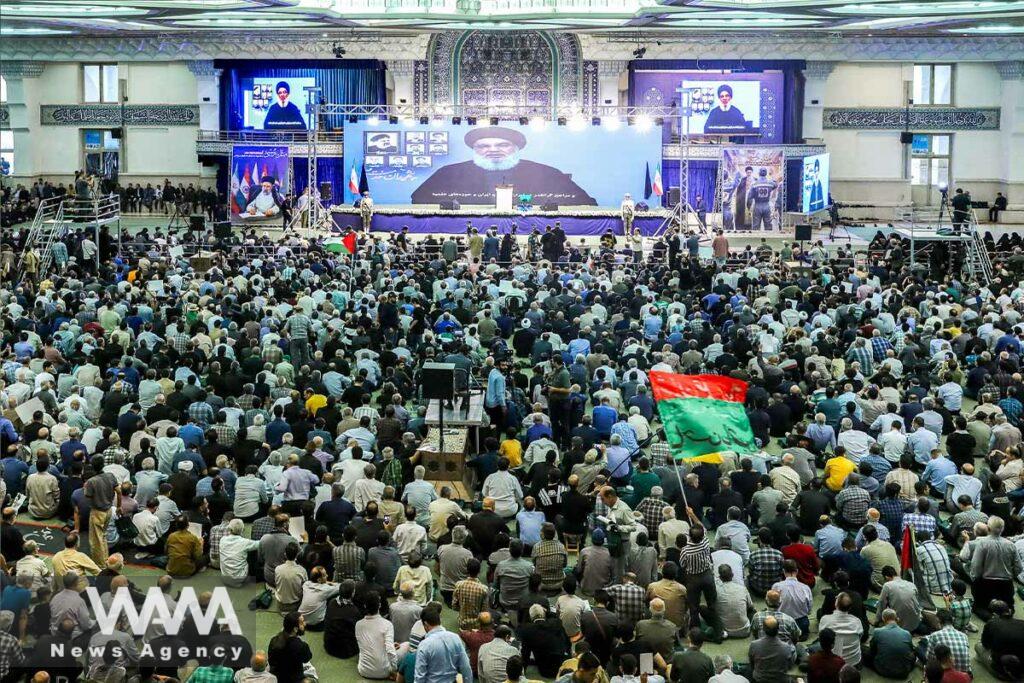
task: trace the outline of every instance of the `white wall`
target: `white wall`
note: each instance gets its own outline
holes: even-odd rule
[[[831,169],[833,194],[840,202],[871,203],[883,205],[905,204],[911,202],[911,188],[907,172],[907,150],[899,141],[899,131],[823,130],[822,135],[832,157]],[[823,107],[900,107],[905,105],[905,81],[912,81],[913,63],[842,63],[835,66],[825,83]],[[952,159],[952,182],[967,187],[977,199],[991,199],[997,191],[1007,192],[1006,168],[1014,164],[1009,158],[1004,131],[953,132]],[[962,62],[955,66],[954,105],[965,107],[997,107],[1002,105],[1004,84],[994,63]]]
[[[82,94],[81,66],[77,63],[48,63],[40,77],[22,80],[22,97],[26,122],[22,127],[15,121],[15,178],[45,177],[66,183],[83,164],[84,144],[81,130],[91,126],[41,126],[39,120],[40,104],[72,104],[81,102]],[[153,182],[167,178],[178,181],[213,183],[208,168],[205,173],[196,156],[197,127],[139,127],[129,126],[122,142],[122,182]],[[119,78],[127,81],[128,104],[198,104],[197,81],[184,62],[119,63]]]

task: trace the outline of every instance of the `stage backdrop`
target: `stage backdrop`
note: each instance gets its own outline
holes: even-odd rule
[[[263,178],[268,178],[273,183],[272,194],[274,207],[279,207],[281,198],[288,192],[290,166],[287,146],[255,146],[233,145],[231,159],[230,196],[231,218],[242,222],[263,222],[280,219],[279,212],[267,206],[274,216],[266,217],[262,211],[257,212],[256,216],[249,217],[248,209],[262,191],[261,185]]]
[[[533,205],[618,207],[627,191],[637,200],[643,199],[648,170],[654,179],[661,160],[661,128],[655,125],[642,133],[639,127],[623,125],[615,131],[604,125],[591,126],[589,119],[584,127],[558,126],[550,122],[542,129],[507,121],[499,126],[421,125],[346,123],[344,134],[344,156],[347,174],[358,179],[364,169],[371,194],[377,204],[439,204],[453,199],[463,205],[494,206],[496,185],[512,184],[514,197],[530,193]],[[349,183],[344,198],[350,203],[357,197]]]
[[[780,229],[780,219],[786,190],[786,164],[783,150],[770,147],[736,147],[722,149],[720,196],[723,225],[726,230],[776,231]]]

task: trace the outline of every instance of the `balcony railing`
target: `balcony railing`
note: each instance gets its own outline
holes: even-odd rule
[[[285,132],[257,131],[199,130],[198,137],[198,142],[241,142],[264,143],[306,143],[309,139],[309,133],[305,131]],[[343,133],[339,131],[321,131],[315,133],[317,142],[336,143],[343,141]]]

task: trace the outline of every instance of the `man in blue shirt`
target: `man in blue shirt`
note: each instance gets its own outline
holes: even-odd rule
[[[950,460],[942,455],[941,450],[935,449],[930,454],[931,459],[925,468],[920,478],[920,480],[929,484],[931,495],[941,499],[945,498],[945,493],[947,486],[946,477],[956,475],[957,471],[956,465]]]
[[[416,658],[414,683],[450,683],[455,680],[457,674],[461,674],[464,683],[473,683],[473,676],[467,651],[463,642],[457,634],[447,631],[441,624],[440,606],[436,603],[431,603],[424,608],[421,614],[421,619],[427,631],[426,635],[420,643]]]
[[[29,473],[29,465],[15,456],[11,456],[0,460],[3,471],[3,478],[9,495],[13,498],[24,491],[24,482]]]
[[[506,406],[506,382],[505,375],[508,370],[508,360],[500,360],[488,375],[484,407],[490,418],[491,424],[500,427],[504,425]]]
[[[597,431],[601,438],[608,438],[611,433],[611,429],[618,417],[617,411],[609,405],[609,400],[603,397],[600,405],[594,407],[592,413],[592,421],[594,429]]]
[[[527,447],[531,443],[543,437],[553,440],[553,433],[551,427],[543,422],[543,416],[534,414],[533,423],[527,430],[526,435],[526,443]]]

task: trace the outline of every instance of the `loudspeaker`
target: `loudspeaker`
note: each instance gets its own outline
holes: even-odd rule
[[[214,236],[217,238],[226,238],[231,236],[232,230],[230,221],[219,221],[214,224]]]
[[[454,383],[455,363],[425,363],[422,370],[421,385],[423,389],[423,398],[430,399],[454,400]]]
[[[122,139],[123,135],[123,129],[119,127],[113,129],[110,131],[112,139],[116,139],[118,140]]]
[[[808,224],[797,224],[795,227],[795,239],[798,241],[808,241],[812,240],[812,225]]]
[[[461,208],[459,202],[455,200],[444,200],[440,202],[439,207],[442,210],[458,210]]]
[[[913,141],[914,134],[908,131],[900,132],[900,142],[903,144],[911,144]]]
[[[680,195],[681,197],[680,187],[676,186],[671,186],[673,187],[669,187],[669,196],[668,205],[674,207],[680,203]]]
[[[332,184],[329,182],[320,182],[319,188],[320,198],[325,201],[330,201],[332,198]]]
[[[551,212],[558,211],[558,204],[552,203],[541,204],[541,211]]]
[[[205,226],[205,217],[201,215],[190,215],[189,220],[189,229],[193,231],[200,231],[204,230]]]

